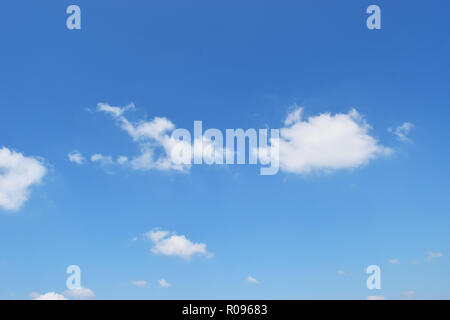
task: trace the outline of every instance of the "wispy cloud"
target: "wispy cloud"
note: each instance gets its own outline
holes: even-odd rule
[[[396,128],[395,129],[389,128],[388,131],[392,133],[396,136],[399,141],[404,142],[411,142],[411,140],[408,136],[410,132],[414,127],[414,125],[413,124],[409,122],[406,122]]]
[[[441,252],[433,252],[429,251],[427,257],[427,261],[431,261],[435,259],[443,256],[443,253]]]
[[[395,258],[394,259],[390,259],[387,261],[391,264],[399,264],[400,262],[400,260]]]
[[[145,287],[147,285],[147,281],[143,280],[136,280],[131,282],[133,286],[140,287]]]
[[[167,282],[165,279],[161,279],[157,281],[159,282],[158,283],[160,287],[166,288],[171,286],[171,283]]]
[[[250,283],[254,284],[258,284],[259,282],[258,280],[251,276],[248,276],[247,278],[247,282]]]
[[[68,290],[67,289],[64,293],[65,296],[76,299],[82,300],[86,300],[95,298],[95,294],[94,293],[91,289],[82,287],[72,289]]]
[[[76,151],[73,151],[69,153],[68,156],[69,161],[74,163],[80,165],[84,163],[84,158],[82,154],[80,152]]]

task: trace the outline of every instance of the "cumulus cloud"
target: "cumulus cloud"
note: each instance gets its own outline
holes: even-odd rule
[[[145,287],[147,285],[147,281],[143,280],[136,280],[131,282],[133,286],[140,287]]]
[[[208,257],[213,255],[206,250],[206,244],[202,243],[194,243],[189,240],[183,235],[178,235],[172,232],[157,229],[153,229],[144,235],[154,244],[151,250],[154,254],[160,254],[172,256],[179,256],[185,259],[189,259],[194,255],[202,255]]]
[[[76,151],[73,151],[69,153],[68,156],[69,161],[75,163],[79,165],[83,164],[84,160],[84,158],[82,154],[80,152]]]
[[[347,274],[342,270],[338,270],[337,273],[338,275],[343,276]]]
[[[301,174],[317,171],[331,171],[340,169],[355,168],[361,166],[378,157],[390,154],[392,150],[379,144],[377,140],[369,134],[371,127],[355,109],[351,109],[348,113],[340,113],[333,115],[329,113],[324,113],[304,119],[302,117],[303,108],[297,108],[289,114],[284,122],[285,126],[280,129],[279,152],[280,168],[286,172]],[[272,140],[272,144],[277,142]]]
[[[159,281],[158,279],[158,283],[160,287],[169,287],[172,285],[164,279],[160,279]]]
[[[5,147],[0,149],[0,208],[9,211],[18,211],[29,198],[31,186],[40,183],[47,171],[45,166],[38,159],[31,157],[27,157],[22,154],[9,149]]]
[[[432,260],[443,256],[443,253],[441,252],[429,252],[427,256],[427,260],[429,261],[433,261]]]
[[[82,287],[78,287],[73,289],[67,290],[63,293],[67,296],[76,299],[84,300],[88,299],[92,299],[95,298],[95,294],[94,293],[91,289]]]
[[[254,284],[258,284],[259,282],[258,280],[251,276],[248,276],[247,278],[247,282],[250,283]]]
[[[381,295],[377,296],[367,296],[367,298],[365,299],[370,300],[385,300],[385,296]]]
[[[413,128],[414,126],[413,124],[409,122],[406,122],[394,129],[390,128],[389,127],[388,131],[393,133],[397,138],[399,141],[404,142],[411,142],[411,140],[408,136],[410,132]]]
[[[151,120],[133,123],[126,118],[123,114],[128,110],[135,109],[134,104],[123,107],[117,107],[104,103],[99,103],[96,110],[112,115],[122,129],[130,135],[134,142],[138,144],[140,150],[140,154],[130,159],[129,163],[132,169],[145,171],[153,169],[162,170],[174,170],[184,172],[189,168],[189,165],[175,163],[171,160],[172,150],[180,142],[175,140],[171,136],[171,132],[175,129],[175,125],[171,121],[164,117],[155,117]],[[126,163],[129,159],[122,158],[119,162]]]
[[[64,296],[55,292],[49,292],[41,295],[37,293],[34,293],[30,294],[30,298],[31,297],[35,300],[69,300]]]
[[[387,261],[391,264],[399,264],[400,263],[399,259],[390,259]]]

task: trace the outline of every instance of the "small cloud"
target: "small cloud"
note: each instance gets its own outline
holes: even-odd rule
[[[183,235],[178,235],[165,230],[153,229],[145,234],[146,237],[154,243],[154,245],[151,250],[155,254],[160,254],[172,256],[179,256],[185,259],[190,259],[194,254],[203,255],[209,258],[213,255],[206,250],[206,244],[202,243],[194,243],[189,240]]]
[[[102,165],[108,165],[113,163],[112,157],[111,156],[107,156],[97,153],[98,154],[93,154],[90,159],[91,159],[91,161],[95,163],[97,162],[101,164]]]
[[[94,293],[91,289],[82,287],[78,287],[80,288],[76,288],[68,290],[65,291],[64,294],[69,297],[82,300],[91,299],[95,298],[95,294]]]
[[[387,261],[391,264],[399,264],[400,263],[399,259],[390,259]]]
[[[385,297],[386,296],[380,295],[378,296],[367,296],[367,298],[365,299],[370,300],[386,300]]]
[[[27,157],[22,154],[4,147],[0,148],[0,209],[7,211],[18,211],[29,198],[31,191],[31,187],[35,185],[40,184],[47,171],[47,169],[39,158]]]
[[[158,283],[160,287],[162,287],[166,288],[171,286],[171,284],[164,279],[160,279],[159,281],[158,279]]]
[[[128,157],[124,156],[119,156],[117,160],[118,164],[122,165],[128,162]]]
[[[68,156],[69,161],[75,163],[79,165],[83,164],[84,160],[84,158],[82,154],[80,152],[76,151],[73,151],[69,153]]]
[[[257,284],[259,283],[259,281],[253,277],[252,276],[248,276],[247,281],[248,283]]]
[[[414,291],[410,290],[406,290],[408,291],[403,292],[403,296],[407,297],[409,299],[416,299],[416,295]]]
[[[411,142],[411,140],[408,136],[408,135],[414,126],[412,123],[406,122],[394,129],[390,128],[387,130],[395,135],[396,135],[397,139],[402,142]]]
[[[343,276],[347,274],[342,270],[338,270],[337,273],[338,275]]]
[[[427,256],[427,260],[430,261],[431,261],[436,258],[444,256],[442,252],[429,252]]]
[[[147,281],[143,280],[136,280],[131,282],[133,286],[140,287],[145,287],[147,285]]]
[[[33,292],[30,296],[30,298],[32,294],[33,296],[32,298],[35,300],[68,300],[66,297],[60,294],[53,292],[49,292],[41,295],[35,292]]]
[[[414,265],[415,265],[419,264],[419,261],[415,260],[410,263]]]

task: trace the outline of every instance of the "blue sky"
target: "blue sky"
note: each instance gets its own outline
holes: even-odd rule
[[[97,299],[364,299],[368,296],[383,296],[388,299],[420,298],[450,299],[450,222],[448,198],[449,182],[448,118],[450,114],[448,13],[450,5],[443,1],[285,1],[281,4],[267,1],[195,1],[189,5],[182,1],[6,1],[0,6],[0,149],[0,234],[0,298],[28,299],[31,293],[65,292],[68,265],[80,265],[82,286],[91,290]],[[194,165],[185,173],[174,170],[140,170],[130,165],[117,164],[117,156],[139,157],[141,145],[135,142],[112,115],[98,110],[98,102],[122,108],[131,103],[136,107],[123,113],[131,123],[151,122],[154,117],[165,117],[178,128],[193,129],[193,120],[202,120],[204,128],[286,128],[285,119],[301,106],[302,118],[296,123],[303,126],[328,113],[332,125],[339,115],[362,130],[364,137],[372,137],[376,148],[390,149],[388,153],[369,152],[362,162],[305,172],[301,167],[282,167],[277,175],[261,176],[257,165]],[[22,177],[21,163],[46,168],[29,180],[29,196],[11,211],[1,199],[10,187],[8,171]],[[159,245],[144,234],[156,228],[170,232],[165,239],[184,236],[189,245],[203,244],[207,247],[188,258],[155,249]],[[365,9],[372,3],[381,6],[382,30],[367,30]],[[381,290],[367,290],[365,269],[374,263],[382,268]],[[72,3],[81,7],[82,30],[66,29],[66,7]],[[81,164],[69,161],[68,154],[77,150],[85,159]],[[91,161],[95,153],[111,157],[112,164]],[[358,121],[349,116],[353,107],[364,120]],[[286,151],[296,166],[298,158],[292,148]],[[137,288],[132,281],[144,280],[148,284]],[[170,283],[168,288],[157,283],[161,278]],[[410,130],[399,129],[405,123],[413,124]],[[335,153],[323,161],[332,164]],[[339,153],[345,155],[348,150],[339,146]],[[403,140],[394,132],[407,134]],[[248,282],[249,275],[259,283]]]

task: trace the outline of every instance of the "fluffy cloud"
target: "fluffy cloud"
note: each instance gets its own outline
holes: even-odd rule
[[[436,258],[444,256],[442,252],[429,252],[427,256],[427,260],[430,261],[431,261]]]
[[[143,280],[136,280],[131,282],[133,286],[140,287],[145,287],[147,285],[147,281]]]
[[[49,292],[42,295],[35,293],[30,294],[30,298],[31,297],[35,300],[68,300],[66,297],[60,294],[53,292]]]
[[[259,281],[253,277],[252,276],[248,276],[247,281],[248,283],[257,284],[259,283]]]
[[[87,299],[91,299],[95,298],[95,294],[94,293],[91,289],[82,287],[78,287],[80,288],[76,288],[68,290],[65,291],[64,294],[69,297],[76,299],[80,299],[83,300]]]
[[[385,296],[381,295],[377,296],[367,296],[367,300],[385,300]]]
[[[338,270],[337,273],[338,275],[343,276],[347,274],[342,270]]]
[[[175,129],[175,125],[171,121],[164,117],[156,117],[148,121],[142,121],[135,123],[130,122],[123,114],[128,110],[135,109],[133,104],[123,107],[119,107],[111,106],[105,103],[99,103],[96,110],[112,115],[122,129],[127,132],[138,145],[141,151],[140,155],[130,159],[129,163],[132,168],[136,170],[141,170],[145,171],[153,169],[162,170],[174,170],[184,172],[190,167],[187,165],[173,163],[170,157],[173,149],[178,142],[171,138],[171,132]],[[122,164],[128,162],[128,158],[120,158],[118,162]]]
[[[36,184],[40,183],[47,171],[44,165],[38,159],[31,157],[27,157],[22,154],[4,147],[0,149],[0,208],[10,211],[18,211],[24,203],[28,200],[30,192],[30,187]]]
[[[158,279],[158,283],[160,287],[169,287],[172,285],[164,279],[160,279],[159,281]]]
[[[387,261],[391,264],[398,264],[401,262],[397,259],[390,259]]]
[[[364,165],[374,158],[392,153],[390,149],[379,144],[376,139],[369,134],[371,128],[360,114],[354,108],[347,114],[340,113],[333,115],[325,113],[302,120],[302,108],[297,108],[289,114],[284,122],[285,126],[280,129],[279,154],[280,168],[286,172],[302,174],[314,171],[331,171],[339,169],[355,168]]]
[[[179,256],[185,259],[188,259],[197,254],[199,255],[203,255],[207,257],[212,257],[211,253],[207,252],[206,248],[206,244],[202,243],[194,243],[189,240],[183,235],[181,236],[171,232],[157,229],[153,229],[145,234],[146,237],[153,242],[154,245],[151,250],[155,254],[160,254],[172,256]]]
[[[68,156],[69,161],[75,163],[79,165],[83,164],[84,160],[84,158],[82,154],[80,152],[76,151],[73,151],[69,153]]]
[[[388,131],[394,133],[392,134],[396,135],[397,139],[402,142],[410,142],[411,140],[408,136],[409,133],[414,126],[412,123],[406,122],[394,129],[390,128],[389,127]]]

